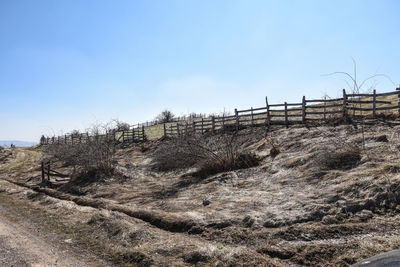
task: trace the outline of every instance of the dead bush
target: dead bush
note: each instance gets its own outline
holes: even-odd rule
[[[114,140],[106,139],[104,135],[100,135],[97,128],[91,132],[94,135],[78,144],[71,144],[57,143],[50,145],[45,148],[45,152],[49,155],[50,159],[54,161],[60,161],[66,166],[73,166],[75,174],[80,174],[77,176],[87,179],[92,179],[101,176],[113,174],[114,170],[112,160],[115,153],[115,145]]]
[[[160,113],[155,119],[157,122],[161,123],[165,123],[170,122],[174,120],[175,116],[170,110],[166,109]]]
[[[355,146],[348,146],[337,150],[327,149],[323,151],[319,154],[317,158],[317,162],[319,163],[321,168],[326,169],[340,169],[345,170],[353,168],[358,165],[361,159],[361,151],[359,147]]]
[[[194,142],[194,138],[191,136],[186,136],[184,137],[171,139],[162,144],[153,154],[153,168],[160,171],[168,171],[176,169],[181,169],[194,166],[198,161],[202,159],[201,150],[197,147],[190,145]]]
[[[222,156],[219,160],[215,161],[211,160],[202,162],[200,165],[199,170],[195,173],[197,176],[204,177],[221,172],[232,171],[232,170],[249,168],[258,165],[260,160],[254,153],[246,152],[242,152],[237,155],[233,157],[229,156]]]
[[[376,137],[375,136],[375,141],[378,142],[389,142],[387,136],[388,135],[381,135]]]
[[[205,137],[200,135],[193,134],[180,137],[170,140],[155,151],[153,158],[154,168],[165,171],[167,170],[180,169],[194,166],[198,168],[196,175],[205,176],[225,171],[229,171],[237,169],[246,168],[258,165],[260,160],[254,153],[247,152],[242,149],[238,136],[228,134]]]

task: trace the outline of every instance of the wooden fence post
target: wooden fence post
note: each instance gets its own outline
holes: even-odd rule
[[[164,122],[163,124],[164,138],[168,137],[167,136],[166,128],[166,124]]]
[[[47,179],[50,183],[50,162],[49,160],[47,167]]]
[[[223,112],[222,117],[222,132],[226,131],[225,130],[225,117]]]
[[[67,135],[64,135],[65,139],[65,144],[67,144]]]
[[[192,122],[193,130],[194,135],[196,132],[196,121],[193,120]]]
[[[376,91],[374,88],[373,93],[373,118],[376,118]],[[361,104],[360,105],[361,107]]]
[[[287,129],[288,126],[288,113],[287,106],[287,102],[284,103],[285,107],[284,111],[285,115],[285,125]]]
[[[324,114],[323,115],[325,121],[326,119],[326,94],[324,97]]]
[[[302,123],[305,124],[306,122],[306,101],[305,96],[303,96],[302,101]]]
[[[238,111],[235,107],[235,117],[236,121],[235,123],[235,127],[236,133],[239,129],[239,120]]]
[[[212,123],[212,134],[216,133],[215,132],[215,117],[213,116],[211,117]]]
[[[266,125],[269,126],[270,124],[270,113],[268,101],[267,96],[265,97],[267,112]]]
[[[144,124],[142,127],[142,140],[144,143],[145,139],[145,133]]]
[[[204,119],[202,116],[201,127],[201,134],[205,133],[204,132]]]
[[[45,180],[45,170],[44,163],[42,160],[41,165],[42,178],[42,182],[46,181]]]
[[[255,126],[253,124],[253,107],[251,107],[251,127]]]
[[[179,123],[176,124],[177,131],[177,135],[180,136],[180,134]]]
[[[400,114],[400,87],[396,88],[397,91],[399,91],[398,94],[399,92],[398,97],[398,112],[400,117]]]
[[[345,89],[343,89],[343,117],[347,117],[347,97]]]

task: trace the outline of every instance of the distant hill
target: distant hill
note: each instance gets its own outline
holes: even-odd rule
[[[36,142],[21,141],[15,140],[0,140],[0,146],[6,147],[10,147],[12,143],[13,144],[17,147],[28,147],[33,146],[39,144]]]

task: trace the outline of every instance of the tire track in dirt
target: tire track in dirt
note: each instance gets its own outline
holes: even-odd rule
[[[178,257],[184,257],[184,262],[199,261],[198,255],[208,249],[208,243],[213,251],[214,248],[223,249],[226,253],[229,251],[237,255],[239,261],[245,261],[239,257],[249,257],[256,263],[254,266],[278,266],[282,265],[266,255],[257,251],[257,250],[239,245],[228,244],[220,245],[207,239],[203,239],[201,236],[191,232],[197,230],[197,227],[208,227],[189,220],[184,221],[176,216],[172,218],[167,213],[153,214],[153,212],[140,210],[134,210],[102,200],[90,199],[92,198],[74,196],[49,188],[42,187],[35,185],[31,185],[19,182],[2,179],[7,188],[7,184],[12,185],[34,191],[55,199],[63,201],[71,201],[80,206],[85,207],[90,207],[96,209],[122,213],[134,219],[138,219],[144,223],[155,227],[155,231],[164,231],[168,235],[176,236],[180,236],[184,240],[188,240],[188,244],[191,244],[194,251],[190,251]],[[196,248],[196,244],[202,244],[201,246]],[[167,235],[165,239],[170,239]],[[189,240],[194,240],[192,244]],[[162,215],[170,217],[165,218]],[[238,265],[243,267],[243,264]],[[204,259],[200,258],[200,261]],[[166,266],[161,264],[160,266]],[[220,253],[216,251],[215,253]]]
[[[63,200],[71,201],[82,206],[86,206],[98,209],[104,209],[123,213],[129,216],[143,221],[163,230],[181,233],[187,232],[195,234],[200,234],[203,226],[189,219],[181,219],[166,213],[142,210],[134,210],[117,204],[109,203],[104,200],[96,200],[91,198],[78,196],[73,196],[56,190],[35,185],[30,185],[23,183],[14,181],[7,179],[3,180],[19,186],[27,188],[40,193],[43,193],[49,196]]]
[[[27,229],[9,219],[7,214],[2,206],[0,204],[0,266],[35,266],[39,267],[50,266],[72,266],[99,266],[98,264],[85,262],[83,259],[79,259],[75,256],[71,255],[66,251],[62,251],[47,242],[42,238],[32,233]]]

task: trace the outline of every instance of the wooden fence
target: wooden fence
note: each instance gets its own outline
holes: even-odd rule
[[[283,125],[287,127],[294,124],[305,124],[313,122],[325,123],[328,120],[343,117],[355,117],[364,116],[375,118],[381,114],[387,112],[394,113],[400,116],[400,87],[396,91],[384,93],[376,93],[376,89],[370,94],[347,94],[343,88],[343,96],[340,98],[307,99],[304,95],[302,100],[296,103],[269,104],[266,96],[266,105],[262,107],[243,110],[239,110],[235,109],[235,114],[227,116],[219,116],[203,117],[199,118],[195,116],[185,121],[178,121],[175,123],[164,124],[157,138],[162,137],[170,137],[182,135],[189,133],[213,133],[227,131],[237,131],[242,128],[260,126],[279,125]],[[73,134],[55,137],[42,138],[40,142],[43,145],[60,143],[69,144],[78,144],[98,138],[112,141],[124,144],[143,142],[147,140],[146,130],[150,133],[151,127],[160,123],[154,122],[140,124],[127,130],[112,130],[103,134],[91,136],[87,133],[81,134]]]
[[[128,130],[122,131],[122,132],[117,140],[116,138],[117,143],[135,143],[142,142],[146,141],[145,127],[143,125],[142,127],[134,128]]]
[[[235,115],[231,116],[214,117],[206,118],[188,123],[177,123],[168,127],[164,126],[164,137],[170,137],[182,135],[189,133],[214,133],[219,131],[232,130],[236,131],[245,127],[277,125],[283,125],[287,127],[294,124],[306,124],[312,121],[317,121],[323,123],[332,118],[365,116],[375,118],[381,113],[386,111],[393,112],[400,114],[400,87],[396,91],[378,94],[375,89],[372,94],[347,94],[343,88],[343,98],[328,99],[330,98],[308,100],[303,96],[302,101],[297,103],[269,104],[266,97],[266,106],[258,108],[252,108],[244,110],[239,110],[235,109]],[[393,100],[389,102],[388,97],[397,95]]]
[[[206,117],[206,115],[204,114],[198,113],[200,114],[194,113],[192,113],[186,116],[178,116],[173,118],[170,122],[184,122],[190,120],[192,120],[198,118]],[[163,124],[163,123],[158,120],[154,120],[152,121],[147,121],[143,123],[138,123],[133,125],[133,126],[138,128],[144,126],[144,127],[148,127]]]
[[[47,182],[57,183],[61,183],[66,182],[70,180],[69,175],[63,174],[54,170],[51,169],[51,161],[42,161],[41,164],[41,169],[42,183]],[[51,177],[56,177],[55,180],[51,181]]]
[[[104,134],[89,135],[89,133],[80,133],[54,137],[42,137],[40,141],[40,145],[61,144],[67,144],[71,145],[84,143],[90,141],[98,140],[105,141],[109,141],[117,143],[124,143],[122,144],[143,142],[147,140],[145,132],[144,126],[137,128],[133,128],[125,130],[119,130],[121,131],[116,130],[108,131]]]

